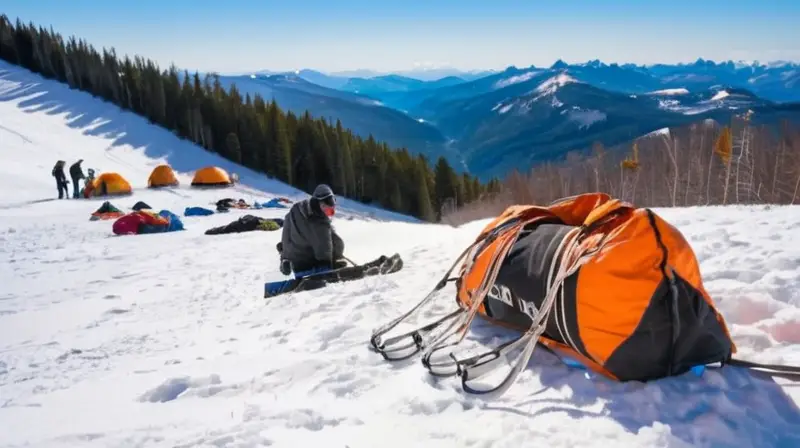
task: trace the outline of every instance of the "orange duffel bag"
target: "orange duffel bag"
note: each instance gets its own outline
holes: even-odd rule
[[[440,376],[460,375],[466,392],[486,394],[503,394],[527,364],[537,343],[564,358],[570,358],[601,374],[618,381],[646,381],[684,373],[696,366],[737,363],[749,367],[776,368],[796,374],[798,369],[781,366],[765,366],[731,359],[736,350],[725,322],[703,285],[696,255],[681,233],[649,209],[635,207],[601,192],[570,197],[547,206],[511,206],[482,230],[473,244],[465,250],[431,293],[411,310],[372,332],[371,346],[389,360],[406,359],[422,351],[422,362],[432,374]],[[476,314],[496,324],[524,332],[517,338],[485,353],[459,360],[449,351],[440,357],[440,350],[458,345],[464,338]],[[457,309],[439,319],[400,336],[386,337],[387,333],[419,310],[450,282],[455,281]],[[473,389],[468,382],[495,370],[514,351],[520,352],[503,382],[488,390]],[[462,260],[458,277],[449,277]]]

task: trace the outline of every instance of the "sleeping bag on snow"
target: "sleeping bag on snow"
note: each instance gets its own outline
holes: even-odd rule
[[[117,235],[146,234],[168,232],[184,230],[183,225],[179,218],[167,210],[163,210],[158,214],[148,210],[140,210],[132,212],[121,217],[115,221],[112,227],[113,233]]]
[[[239,218],[239,219],[223,226],[216,227],[209,229],[204,233],[207,235],[216,235],[234,233],[246,232],[258,230],[271,231],[280,229],[283,225],[283,219],[277,218],[273,218],[267,219],[248,214]]]
[[[260,205],[265,208],[288,208],[288,205],[285,204],[291,204],[291,201],[285,198],[280,197],[278,198],[274,198]]]
[[[91,221],[100,220],[108,220],[121,217],[125,214],[114,206],[108,201],[106,201],[94,212],[93,212],[90,218]]]
[[[213,215],[214,211],[206,208],[200,207],[186,207],[184,211],[184,215],[188,217],[191,216],[206,216]]]

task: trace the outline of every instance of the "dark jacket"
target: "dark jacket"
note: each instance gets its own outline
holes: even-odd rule
[[[58,161],[60,162],[57,162],[52,171],[52,175],[58,180],[56,181],[62,182],[66,181],[66,177],[63,168],[64,168],[64,164],[62,161]]]
[[[79,161],[71,165],[69,169],[70,176],[73,180],[74,181],[85,178],[85,176],[82,170],[81,166],[82,160]]]
[[[282,249],[281,258],[291,260],[295,272],[307,270],[317,267],[334,267],[334,262],[342,258],[344,249],[344,242],[333,229],[330,218],[324,215],[315,199],[310,198],[294,204],[285,217],[282,234]]]

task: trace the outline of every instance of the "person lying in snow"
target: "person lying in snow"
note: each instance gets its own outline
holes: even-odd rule
[[[311,197],[296,203],[292,206],[284,219],[281,242],[276,245],[281,258],[281,271],[285,276],[292,273],[333,269],[344,267],[348,264],[343,258],[344,242],[332,227],[331,220],[335,213],[336,201],[335,195],[328,185],[320,184],[315,189]]]

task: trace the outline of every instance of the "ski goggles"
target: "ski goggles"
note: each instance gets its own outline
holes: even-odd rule
[[[326,216],[331,217],[335,215],[336,201],[335,196],[330,195],[322,198],[318,198],[320,206],[323,212]]]

